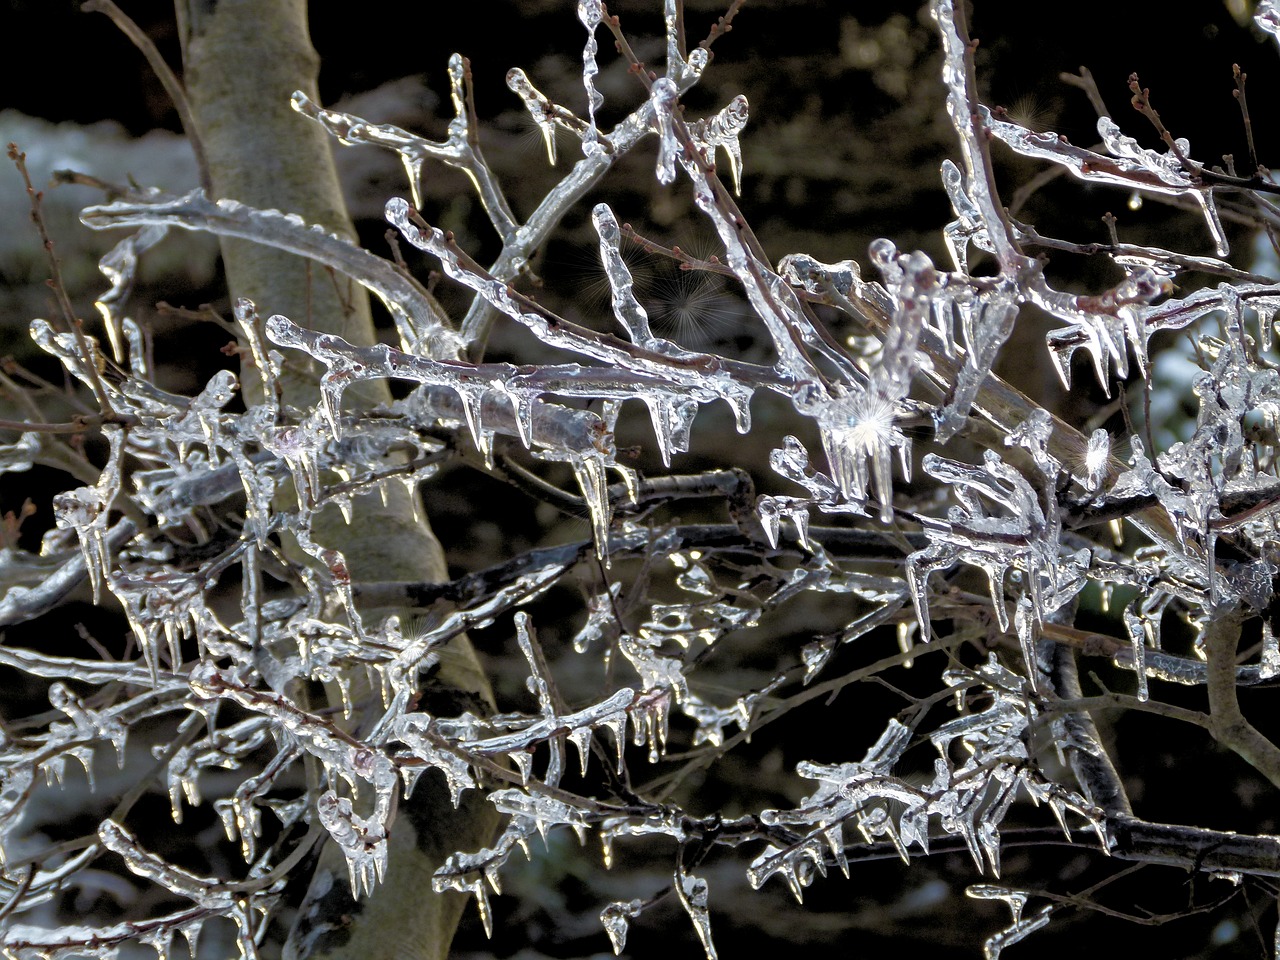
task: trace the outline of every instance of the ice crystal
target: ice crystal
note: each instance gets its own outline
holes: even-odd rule
[[[611,903],[601,912],[600,919],[609,937],[615,955],[620,955],[625,946],[630,921],[639,916],[643,906],[642,901],[634,899],[629,901],[618,901]]]
[[[599,72],[599,67],[596,58],[598,50],[596,39],[596,33],[605,13],[599,0],[578,0],[577,7],[578,18],[587,30],[588,36],[582,53],[583,66],[582,77],[587,96],[588,112],[588,126],[582,137],[582,146],[584,154],[589,157],[597,155],[601,150],[595,116],[604,99],[595,84],[595,79]]]
[[[723,149],[728,157],[730,173],[736,194],[741,195],[742,158],[739,138],[745,128],[748,118],[748,104],[745,96],[739,94],[725,107],[713,116],[691,125],[690,132],[695,141],[703,151],[706,160],[711,164],[716,148]]]

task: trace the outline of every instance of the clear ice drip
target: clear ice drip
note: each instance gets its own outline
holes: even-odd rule
[[[102,429],[110,444],[108,459],[96,484],[77,488],[54,497],[53,504],[56,525],[60,529],[72,529],[78,538],[93,592],[94,602],[99,603],[103,581],[109,579],[112,561],[107,542],[109,511],[120,490],[122,481],[122,458],[125,436],[119,427],[107,426]]]
[[[326,791],[317,799],[317,810],[320,822],[340,848],[347,862],[352,893],[356,897],[371,894],[385,874],[388,853],[385,814],[367,819],[355,813],[350,798],[340,798],[332,791]]]
[[[886,389],[852,387],[837,397],[805,397],[796,401],[797,408],[815,419],[820,427],[824,451],[842,501],[858,508],[868,499],[868,489],[873,478],[882,521],[888,523],[892,517],[892,492],[891,461],[893,447],[900,450],[904,472],[909,466],[910,441],[896,424],[895,388],[886,385]]]
[[[588,113],[588,125],[582,136],[582,149],[585,156],[590,157],[597,156],[602,150],[599,131],[596,124],[596,112],[605,100],[594,82],[600,70],[596,58],[598,50],[596,33],[604,15],[603,4],[598,0],[577,0],[577,16],[588,33],[582,56],[583,65],[582,78],[587,97]]]
[[[522,69],[513,67],[507,74],[507,87],[520,97],[526,109],[543,137],[550,164],[554,166],[557,159],[555,131],[557,125],[564,127],[580,138],[585,136],[588,125],[565,108],[550,101],[534,86]]]
[[[649,326],[647,312],[635,297],[631,273],[619,250],[621,231],[615,215],[607,204],[600,203],[593,208],[591,218],[599,239],[599,250],[602,263],[612,291],[612,307],[614,315],[625,330],[629,338],[638,345],[652,348],[655,340]]]
[[[736,195],[741,195],[742,154],[739,138],[747,123],[749,111],[747,99],[744,95],[739,95],[712,117],[690,124],[690,134],[702,152],[707,163],[713,165],[716,147],[723,149],[728,157],[730,173]]]
[[[471,181],[492,224],[504,241],[513,238],[516,231],[515,219],[498,184],[478,151],[477,140],[473,137],[466,101],[466,85],[469,66],[460,54],[451,54],[448,64],[450,95],[455,115],[449,125],[449,135],[446,141],[438,143],[419,137],[391,124],[374,124],[352,115],[319,107],[300,91],[293,92],[292,105],[296,111],[319,124],[343,144],[369,144],[396,151],[407,173],[415,208],[423,205],[421,188],[422,170],[426,159],[437,160],[463,171]]]
[[[609,904],[601,911],[600,921],[609,937],[614,953],[620,956],[625,946],[630,921],[636,919],[640,914],[644,905],[640,899],[633,899],[629,901],[616,901]]]
[[[126,349],[125,316],[122,310],[132,291],[140,256],[163,240],[169,228],[162,225],[149,225],[122,240],[98,261],[99,271],[110,281],[111,287],[94,302],[102,318],[116,361],[124,367],[135,360]]]
[[[675,83],[667,78],[660,78],[653,83],[650,98],[659,140],[656,168],[656,175],[659,182],[664,185],[669,185],[674,182],[676,158],[680,155],[682,148],[676,136],[674,110],[678,102],[678,89]]]
[[[681,868],[677,868],[675,875],[675,888],[681,903],[692,922],[696,933],[703,947],[708,960],[717,960],[717,954],[712,940],[708,907],[708,884],[705,879],[686,872]]]

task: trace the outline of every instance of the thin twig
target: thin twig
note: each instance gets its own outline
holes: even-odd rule
[[[1236,88],[1232,93],[1240,107],[1247,142],[1250,161],[1250,171],[1259,172],[1259,165],[1256,150],[1251,119],[1247,105],[1246,92],[1246,86],[1247,74],[1243,72],[1238,64],[1233,64],[1232,70]]]
[[[49,282],[67,329],[71,332],[75,340],[81,368],[95,396],[102,414],[109,419],[114,418],[114,411],[94,359],[98,352],[91,346],[84,332],[82,323],[75,313],[61,275],[60,263],[54,251],[54,243],[47,231],[42,210],[42,193],[35,190],[26,167],[26,154],[20,151],[14,142],[8,144],[8,155],[19,171],[31,202],[31,218],[37,229],[50,266],[51,278]]]
[[[171,99],[195,156],[200,184],[206,194],[212,195],[213,187],[209,168],[197,127],[184,88],[147,34],[111,0],[85,0],[80,9],[88,12],[99,12],[109,17],[143,55]]]
[[[1165,126],[1150,100],[1150,89],[1141,87],[1137,73],[1131,73],[1128,80],[1128,86],[1131,92],[1131,106],[1149,120],[1162,140],[1188,171],[1194,173],[1199,172],[1199,165],[1192,163],[1182,150],[1177,141]]]
[[[1110,117],[1111,115],[1101,95],[1090,71],[1082,65],[1077,74],[1063,72],[1058,75],[1060,80],[1083,91],[1099,117]]]

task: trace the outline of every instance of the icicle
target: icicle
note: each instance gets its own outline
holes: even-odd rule
[[[268,350],[262,336],[263,332],[254,302],[246,298],[238,298],[233,311],[236,320],[248,344],[257,374],[261,378],[263,395],[267,404],[273,409],[278,409],[279,401],[276,384],[282,368],[282,356],[277,352]]]
[[[1039,690],[1041,683],[1035,650],[1038,637],[1037,625],[1031,599],[1026,595],[1019,597],[1015,612],[1015,626],[1027,674],[1031,681],[1033,690]]]
[[[490,903],[486,889],[482,880],[476,880],[469,886],[476,899],[476,905],[487,938],[492,940],[493,924],[493,917]]]
[[[596,33],[603,17],[603,6],[600,0],[578,0],[577,13],[579,19],[588,32],[588,38],[584,47],[582,76],[588,102],[588,126],[582,137],[583,155],[589,158],[599,156],[603,151],[596,122],[596,112],[603,103],[603,97],[594,83],[599,71],[596,55],[598,51]]]
[[[659,144],[656,170],[657,178],[662,185],[669,185],[675,181],[675,162],[683,150],[676,136],[673,115],[678,99],[678,90],[674,82],[664,77],[654,81],[651,91],[650,101],[653,106],[655,121],[659,138]]]
[[[607,204],[601,202],[592,209],[591,219],[599,238],[599,252],[612,292],[612,307],[614,315],[632,341],[641,346],[650,346],[654,338],[649,326],[647,312],[634,296],[632,276],[619,250],[621,231],[613,212]]]
[[[681,903],[692,920],[695,931],[704,948],[708,960],[718,960],[712,939],[708,909],[708,886],[706,880],[687,873],[682,868],[678,867],[675,874],[675,888]]]
[[[741,196],[741,183],[742,161],[739,137],[746,125],[749,112],[747,98],[743,95],[737,95],[727,106],[711,117],[691,125],[690,133],[702,151],[708,164],[714,163],[714,152],[717,147],[724,149],[729,161],[730,172],[736,195]]]
[[[610,731],[614,741],[616,754],[615,772],[621,777],[624,769],[624,757],[626,742],[626,716],[625,712],[615,717],[604,720],[601,725]]]
[[[1111,439],[1106,430],[1098,428],[1090,436],[1084,462],[1086,474],[1084,479],[1086,491],[1091,495],[1100,492],[1110,460]]]
[[[699,407],[697,400],[679,399],[673,400],[661,395],[655,396],[646,394],[642,397],[649,411],[655,435],[664,464],[669,468],[673,454],[687,452],[690,442],[690,432]]]
[[[508,72],[506,80],[508,88],[520,97],[531,117],[542,135],[547,152],[549,162],[553,167],[557,161],[555,134],[555,125],[551,119],[555,108],[532,84],[523,70],[519,68],[513,68]]]
[[[126,362],[125,336],[123,308],[132,291],[136,275],[139,257],[160,242],[168,234],[168,227],[163,225],[147,225],[134,234],[123,239],[97,262],[99,270],[110,282],[111,288],[94,302],[102,317],[116,361],[123,366]],[[130,365],[136,361],[131,350]]]
[[[593,534],[597,555],[608,564],[608,537],[611,512],[608,497],[604,458],[598,454],[584,454],[574,458],[570,464],[590,513]]]
[[[1146,652],[1148,628],[1143,619],[1133,611],[1131,603],[1123,612],[1123,617],[1130,640],[1130,655],[1137,679],[1137,699],[1145,703],[1149,698],[1147,675]]]
[[[638,898],[628,901],[615,901],[607,905],[600,914],[600,921],[609,937],[615,955],[620,955],[625,946],[630,921],[638,917],[644,905]]]
[[[105,425],[102,429],[110,444],[107,461],[95,485],[77,488],[54,497],[53,504],[56,525],[60,529],[74,529],[79,540],[91,586],[95,605],[100,602],[102,582],[110,573],[111,557],[106,538],[110,508],[121,487],[122,454],[125,437],[123,431],[116,425]]]
[[[339,798],[331,791],[325,791],[316,803],[320,821],[340,848],[347,862],[352,896],[357,899],[362,895],[371,894],[376,885],[382,881],[386,868],[388,851],[385,827],[377,817],[367,820],[354,813],[351,801],[346,798]]]

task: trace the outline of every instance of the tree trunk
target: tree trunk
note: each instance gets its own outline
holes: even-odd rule
[[[290,95],[298,89],[317,99],[318,58],[310,42],[305,0],[176,0],[187,93],[209,166],[214,196],[296,214],[342,236],[355,237],[337,179],[328,135],[290,109]],[[461,894],[432,894],[429,877],[450,851],[480,847],[490,841],[497,818],[490,805],[473,791],[456,812],[438,773],[426,774],[391,826],[388,876],[369,899],[352,901],[344,859],[332,842],[327,844],[283,953],[289,958],[401,958],[444,959],[466,899]],[[222,250],[231,295],[252,299],[264,316],[279,313],[317,330],[338,334],[354,344],[371,344],[376,340],[365,290],[291,255],[241,240],[224,239]],[[354,522],[348,526],[333,508],[321,513],[312,526],[316,541],[344,553],[353,580],[446,580],[442,550],[409,491],[393,483],[385,506],[377,495],[353,503]],[[484,713],[493,695],[468,639],[453,640],[423,706],[430,711],[434,700]],[[320,399],[315,380],[304,375],[287,379],[285,402],[297,408],[312,406]],[[368,404],[391,399],[385,385],[377,381],[349,391],[356,401]],[[249,400],[262,389],[251,369],[243,377]]]

